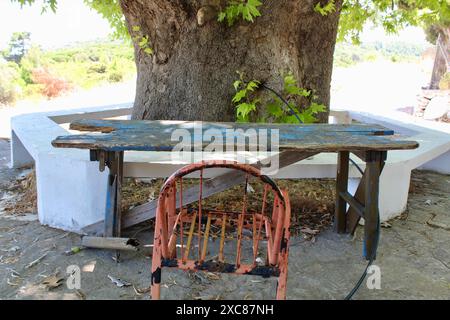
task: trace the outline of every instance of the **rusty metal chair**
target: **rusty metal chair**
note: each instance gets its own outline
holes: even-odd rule
[[[263,174],[257,169],[251,166],[225,161],[205,161],[183,167],[167,179],[162,188],[159,197],[156,218],[152,264],[151,291],[152,299],[159,299],[162,268],[167,267],[176,268],[184,270],[230,273],[245,275],[257,275],[265,277],[278,277],[276,299],[285,299],[288,267],[288,247],[290,235],[290,205],[287,192],[280,190],[273,180]],[[202,207],[202,200],[205,189],[203,180],[204,170],[211,168],[226,168],[241,171],[240,180],[245,176],[245,188],[243,193],[242,210],[238,211],[215,210]],[[248,183],[250,177],[259,178],[263,182],[261,210],[248,210]],[[194,194],[197,207],[189,206],[183,202],[183,178],[194,172],[200,173],[199,185],[194,187],[198,194]],[[215,238],[221,238],[215,255],[208,251],[208,243],[213,236],[212,227],[216,230]],[[226,262],[224,251],[225,243],[228,248],[233,247],[233,263]],[[260,242],[267,242],[267,247],[264,251],[265,259],[258,258]],[[195,235],[198,239],[197,243],[198,249],[196,253],[192,253],[193,239]],[[244,241],[248,241],[247,255],[243,254],[242,245]],[[186,197],[185,202],[192,203],[192,191]],[[267,209],[270,200],[274,205],[268,214]],[[237,232],[237,237],[229,237],[230,231]],[[242,263],[243,259],[250,263]]]

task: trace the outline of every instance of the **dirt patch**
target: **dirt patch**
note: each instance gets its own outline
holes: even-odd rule
[[[288,190],[291,203],[292,218],[291,227],[294,234],[303,234],[305,238],[312,239],[323,230],[331,226],[334,209],[335,183],[333,179],[302,179],[300,180],[277,180],[277,184],[283,189]],[[7,190],[10,195],[2,204],[6,212],[15,215],[37,212],[37,203],[35,171],[32,170],[26,174],[20,176],[10,184]],[[122,190],[122,212],[126,213],[132,208],[157,198],[163,183],[165,179],[148,179],[144,180],[131,178],[125,178]],[[239,185],[205,199],[202,203],[204,207],[219,210],[240,211],[243,204],[244,185]],[[248,210],[257,212],[261,210],[263,190],[263,184],[259,181],[251,181],[249,185]],[[194,179],[184,179],[183,188],[198,186],[200,180]],[[197,207],[196,202],[189,207]],[[272,199],[268,198],[269,208]]]
[[[331,224],[334,211],[335,183],[334,179],[303,179],[299,180],[277,180],[277,183],[281,189],[288,190],[291,203],[291,209],[292,219],[291,224],[292,232],[297,235],[302,233],[305,238],[312,239],[323,230],[327,229]],[[162,185],[164,181],[163,179],[156,179],[146,182],[136,179],[125,179],[123,188],[122,207],[124,214],[130,209],[136,206],[157,198]],[[233,211],[241,211],[243,203],[244,185],[239,185],[225,191],[205,199],[202,204],[205,209],[211,209]],[[251,181],[249,190],[247,210],[252,211],[259,212],[261,208],[263,193],[263,184],[259,181]],[[195,179],[185,179],[183,182],[183,188],[198,186],[199,181]],[[197,207],[197,202],[187,207],[193,208]],[[270,208],[272,199],[268,199]]]
[[[149,299],[148,288],[150,280],[151,248],[145,247],[139,252],[124,252],[121,256],[121,263],[116,263],[112,258],[114,251],[87,249],[69,255],[65,253],[72,248],[80,246],[81,241],[78,235],[40,225],[38,221],[24,221],[15,216],[1,215],[0,220],[0,299]],[[407,215],[390,222],[390,228],[383,228],[376,264],[382,269],[382,290],[369,290],[363,284],[354,299],[447,299],[450,293],[450,247],[450,231],[429,224],[433,221],[442,223],[449,217],[450,199],[448,195],[450,177],[429,172],[413,171]],[[355,237],[336,234],[329,229],[322,231],[315,241],[306,241],[294,236],[290,248],[287,299],[342,299],[355,284],[368,262],[361,258],[363,242],[363,229],[358,227]],[[248,276],[237,276],[199,273],[195,274],[164,268],[162,282],[162,299],[273,299],[277,280]],[[314,197],[333,203],[334,180],[305,180],[290,191],[291,198]],[[81,270],[81,290],[68,289],[65,283],[67,266],[79,266]],[[143,192],[138,201],[146,201],[150,197],[149,184],[155,183],[155,195],[159,193],[158,180],[147,183],[138,181],[142,186],[136,190],[131,181],[127,181],[125,188],[134,194]],[[143,226],[136,226],[127,230],[124,236],[135,236],[143,244],[151,244],[154,238],[151,230],[143,230]],[[305,204],[293,209],[305,224],[308,216],[299,212],[315,212],[316,207],[310,207]],[[110,277],[124,281],[133,285],[120,287],[112,281]],[[314,219],[321,215],[309,215]],[[324,193],[316,195],[317,189]]]
[[[36,179],[35,170],[26,170],[24,174],[19,175],[15,180],[12,180],[5,190],[6,194],[1,201],[4,212],[15,215],[19,215],[37,212],[37,202]]]

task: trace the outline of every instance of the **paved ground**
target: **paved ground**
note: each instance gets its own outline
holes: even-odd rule
[[[80,244],[80,236],[40,225],[34,215],[11,218],[0,213],[0,299],[148,299],[149,295],[138,291],[149,286],[151,260],[148,250],[123,254],[121,264],[113,261],[111,252],[96,250],[84,250],[69,257],[63,253],[69,249]],[[377,263],[381,270],[381,290],[368,290],[364,284],[354,299],[450,299],[450,208],[450,177],[427,172],[414,172],[408,210],[401,220],[392,221],[389,228],[383,228]],[[314,243],[297,238],[293,238],[290,255],[288,287],[288,299],[342,299],[354,285],[366,265],[361,256],[363,229],[359,228],[354,239],[327,231],[318,236]],[[179,271],[163,271],[162,297],[176,299],[241,299],[274,298],[275,281],[258,278],[221,275],[219,279],[209,276],[195,276]],[[8,158],[7,143],[0,140],[0,199],[5,192],[6,183],[18,173],[6,168],[3,157]],[[68,289],[66,285],[66,268],[74,264],[81,268],[81,289],[77,291]],[[140,239],[142,243],[151,243],[151,233],[140,226],[127,232]],[[107,275],[130,282],[133,286],[119,288],[109,279]],[[42,282],[54,283],[60,276],[62,285],[49,290]],[[59,271],[58,277],[50,277],[55,271]]]

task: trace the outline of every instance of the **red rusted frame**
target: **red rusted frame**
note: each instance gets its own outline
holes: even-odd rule
[[[261,174],[259,170],[254,167],[233,162],[221,161],[206,161],[183,167],[167,179],[160,192],[156,217],[152,266],[151,294],[153,299],[160,299],[161,268],[166,267],[173,267],[183,270],[219,272],[278,277],[276,299],[285,299],[286,294],[290,216],[290,205],[287,191],[281,191],[272,179]],[[246,173],[246,181],[241,212],[207,209],[202,207],[203,173],[205,169],[217,167],[233,169],[242,171]],[[200,171],[199,198],[198,209],[191,210],[191,215],[183,206],[183,177],[195,171]],[[264,191],[261,212],[248,212],[247,207],[248,198],[247,189],[249,175],[261,179],[264,183]],[[227,263],[224,258],[225,234],[227,223],[232,223],[237,229],[236,258],[233,264]],[[219,229],[215,236],[220,233],[220,244],[217,261],[207,260],[208,240],[212,237],[211,228]],[[243,230],[251,231],[252,249],[251,263],[242,263],[242,241],[249,237],[243,235]],[[258,265],[257,261],[259,244],[263,240],[267,240],[267,260],[265,266]],[[195,232],[197,228],[198,247],[196,259],[190,257],[190,249]],[[266,212],[268,194],[271,189],[274,198],[271,218]],[[179,185],[180,194],[178,214],[176,208],[177,181]],[[180,257],[177,259],[177,244],[179,238]],[[185,228],[188,228],[186,244],[184,241]]]

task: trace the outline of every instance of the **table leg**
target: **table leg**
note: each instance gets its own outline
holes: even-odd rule
[[[366,168],[365,191],[364,234],[364,255],[367,260],[375,259],[376,250],[378,238],[379,229],[379,180],[385,158],[385,152],[368,152],[366,158]]]
[[[349,207],[346,215],[347,225],[347,232],[352,235],[353,235],[357,227],[361,217],[353,207]],[[360,182],[354,195],[354,198],[359,202],[363,204],[365,203],[365,190],[367,174],[367,170],[365,170],[363,175],[361,178]],[[381,167],[381,173],[385,163],[382,160]],[[360,158],[365,161],[367,160],[365,156]]]
[[[121,191],[123,179],[123,152],[108,152],[106,155],[106,164],[109,168],[110,172],[108,177],[107,194],[105,215],[104,232],[104,237],[120,237],[121,233]]]
[[[347,192],[348,188],[349,161],[349,151],[342,151],[338,153],[337,171],[336,182],[336,200],[334,222],[334,228],[336,232],[341,233],[345,233],[346,229],[346,209],[347,203],[340,195],[341,192]]]

